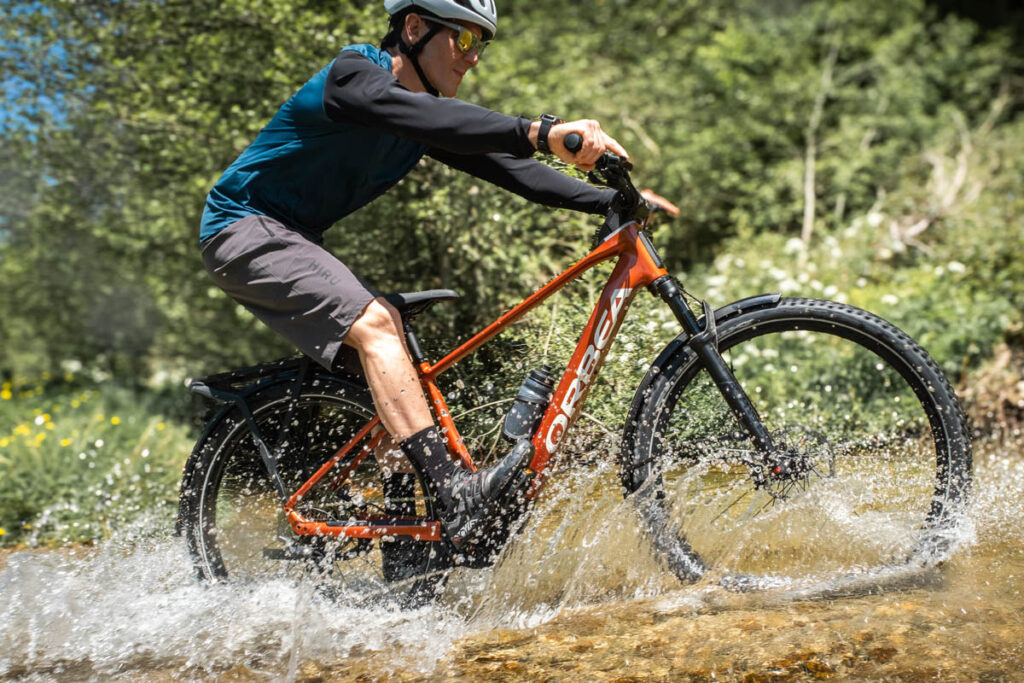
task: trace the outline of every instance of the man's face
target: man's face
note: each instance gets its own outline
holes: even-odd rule
[[[476,48],[467,53],[462,53],[457,46],[457,34],[453,29],[443,28],[425,46],[419,58],[419,63],[432,84],[446,97],[454,97],[467,71],[478,63],[479,59]],[[481,28],[471,24],[460,24],[471,30],[479,39],[483,34]]]

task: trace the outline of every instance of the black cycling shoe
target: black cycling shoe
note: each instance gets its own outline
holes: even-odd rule
[[[510,487],[512,483],[520,480],[534,454],[533,444],[527,440],[521,440],[510,452],[494,465],[476,472],[460,469],[454,472],[448,485],[451,504],[449,508],[441,512],[441,521],[449,540],[457,546],[471,539],[473,530],[488,511],[489,504],[502,496]]]

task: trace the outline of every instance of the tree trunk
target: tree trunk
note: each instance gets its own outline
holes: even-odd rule
[[[816,195],[815,188],[817,133],[821,123],[825,102],[832,89],[833,71],[838,56],[839,46],[838,40],[832,46],[824,62],[821,80],[821,86],[815,100],[810,119],[805,134],[805,163],[803,187],[804,205],[801,239],[803,247],[801,259],[805,258],[813,230],[816,210]]]

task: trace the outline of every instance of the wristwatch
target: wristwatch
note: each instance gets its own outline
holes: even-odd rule
[[[564,121],[556,116],[549,114],[543,114],[540,118],[540,125],[537,140],[537,148],[541,153],[550,154],[551,150],[548,143],[548,135],[550,130],[553,125],[564,123]]]

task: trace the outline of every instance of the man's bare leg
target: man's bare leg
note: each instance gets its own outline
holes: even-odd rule
[[[366,379],[382,422],[397,444],[434,424],[419,378],[405,344],[404,335],[400,335],[401,321],[396,309],[380,299],[374,299],[349,330],[344,342],[357,349]]]
[[[407,458],[418,466],[435,485],[441,507],[441,520],[452,541],[461,543],[464,530],[471,535],[478,519],[485,514],[488,502],[505,491],[518,473],[523,471],[533,454],[532,444],[527,440],[520,441],[505,457],[489,468],[472,473],[453,462],[435,426],[415,368],[406,347],[399,313],[382,299],[374,299],[349,330],[344,342],[358,351],[366,379],[382,422]]]

